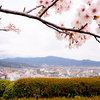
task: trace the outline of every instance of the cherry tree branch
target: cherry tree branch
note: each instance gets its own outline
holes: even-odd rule
[[[55,30],[60,33],[63,33],[67,35],[71,36],[72,34],[68,32],[61,31],[58,29],[47,24],[46,23],[47,26]]]
[[[34,10],[35,10],[40,7],[45,7],[42,5],[40,5],[24,13],[29,13],[33,11]]]
[[[82,29],[79,29],[80,31],[85,28],[88,24],[87,22],[85,25],[80,28]]]
[[[97,39],[97,37],[94,38],[100,43],[100,40]]]
[[[8,29],[0,29],[0,31],[11,31]]]
[[[87,32],[80,30],[75,29],[71,28],[73,29],[69,28],[61,27],[55,24],[45,20],[39,17],[25,13],[26,12],[21,12],[9,10],[0,8],[0,12],[11,14],[23,16],[29,18],[35,19],[50,27],[51,28],[56,30],[57,32],[57,29],[63,32],[63,33],[67,33],[63,31],[67,30],[65,31],[69,32],[67,31],[72,32],[77,32],[81,34],[87,34],[95,37],[96,40],[100,43],[98,39],[96,38],[100,38],[100,36],[89,32]],[[84,25],[84,27],[85,27],[85,26]],[[69,33],[69,35],[70,35],[70,34]]]
[[[47,7],[39,16],[40,17],[42,17],[48,9],[52,7],[57,1],[58,1],[60,0],[55,0],[52,4]]]

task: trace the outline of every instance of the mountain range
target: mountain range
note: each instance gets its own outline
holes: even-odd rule
[[[10,58],[2,59],[1,61],[12,63],[16,63],[19,64],[17,63],[24,64],[31,66],[40,66],[44,64],[48,65],[52,66],[50,65],[55,65],[56,67],[56,65],[68,67],[69,66],[85,66],[83,67],[87,66],[91,66],[91,67],[95,66],[96,68],[96,66],[100,67],[100,61],[96,61],[86,60],[77,60],[65,58],[52,56],[48,56],[46,57],[42,57],[28,58],[16,57],[18,58]]]
[[[24,67],[22,66],[27,67],[27,66],[30,67],[34,67],[32,66],[24,63],[14,62],[9,62],[0,60],[0,67],[11,67],[15,68],[13,67],[17,68]]]

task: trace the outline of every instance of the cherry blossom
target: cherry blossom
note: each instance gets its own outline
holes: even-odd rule
[[[64,39],[61,34],[61,33],[56,31],[55,34],[56,34],[56,38],[59,40],[63,40]]]
[[[82,23],[79,19],[79,17],[75,18],[74,18],[71,24],[71,25],[77,29],[81,28],[82,24]]]
[[[82,1],[90,6],[93,0],[84,0]]]
[[[4,27],[4,28],[18,33],[19,34],[21,30],[17,28],[16,27],[15,25],[11,24],[7,25],[9,26]]]
[[[89,24],[93,23],[92,22],[93,17],[86,11],[84,11],[84,12],[80,14],[80,18],[81,22],[84,22],[83,25],[87,23]]]
[[[58,40],[63,40],[64,39],[63,34],[60,33],[62,32],[55,31],[56,37]],[[60,22],[60,26],[63,27],[64,27],[64,23],[62,22]]]
[[[97,6],[100,6],[100,0],[97,1]]]
[[[72,34],[74,35],[69,38],[69,44],[65,46],[68,47],[70,49],[77,47],[75,48],[77,48],[86,42],[86,40],[90,38],[90,36],[88,35],[80,34],[75,32],[75,33]]]
[[[89,8],[88,11],[90,14],[90,16],[99,16],[100,14],[100,6],[96,4],[92,4]]]
[[[55,6],[51,7],[55,9],[55,13],[63,14],[62,13],[62,12],[69,11],[71,7],[72,3],[72,1],[70,0],[60,0],[55,4],[53,5]]]
[[[43,6],[47,7],[51,4],[51,0],[40,0],[36,2],[40,5],[45,5]]]

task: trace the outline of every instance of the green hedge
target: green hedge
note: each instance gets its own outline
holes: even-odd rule
[[[10,99],[16,98],[15,97],[14,84],[15,83],[10,83],[5,89],[5,92],[3,94],[3,98],[7,99],[11,98]]]
[[[13,83],[11,81],[7,80],[0,80],[0,97],[2,97],[4,92],[5,92],[5,88],[11,83]]]
[[[40,98],[36,100],[40,100],[100,100],[100,97],[96,96],[97,97],[81,97],[69,98],[61,97],[49,98]],[[11,100],[35,100],[37,99],[35,98],[27,98],[23,97],[25,98],[20,98],[8,99]],[[8,100],[6,99],[0,99],[1,100]]]
[[[45,98],[46,96],[46,98],[50,97],[48,98],[55,97],[59,97],[57,96],[61,97],[65,96],[66,97],[73,97],[77,95],[82,96],[86,96],[90,97],[91,96],[95,96],[100,95],[100,77],[96,77],[92,78],[25,78],[17,80],[14,84],[14,89],[17,97],[19,98],[24,97],[28,98],[29,97],[34,97],[35,95],[39,95],[41,97]]]
[[[99,100],[100,100],[100,97],[81,97],[83,98],[79,97],[71,98],[59,97],[55,97],[57,98],[40,98],[36,100]],[[11,100],[35,100],[37,99],[35,98],[27,98],[23,97],[25,98],[20,98],[8,99]],[[0,99],[1,100],[8,100],[6,99]]]

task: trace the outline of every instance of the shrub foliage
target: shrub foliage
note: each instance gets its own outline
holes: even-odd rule
[[[9,83],[11,84],[7,85],[6,89],[5,87],[5,92],[3,94],[3,98],[8,99],[10,98],[11,99],[15,98],[15,92],[13,87],[14,85],[14,83]]]
[[[36,100],[99,100],[100,100],[100,97],[90,97],[92,98],[88,97],[84,97],[80,98],[81,97],[70,98],[60,97],[57,97],[53,98],[40,98]],[[27,98],[23,97],[25,98],[20,98],[8,99],[11,100],[35,100],[37,99],[35,98]],[[8,100],[6,99],[0,99],[3,100]]]
[[[5,92],[5,88],[11,83],[14,83],[8,80],[0,80],[0,97],[2,97],[4,92]]]
[[[91,96],[95,96],[99,95],[100,97],[100,77],[94,77],[92,78],[25,78],[17,80],[14,84],[14,88],[16,95],[16,97],[20,98],[23,97],[30,98],[28,97],[33,97],[37,95],[43,98],[59,97],[63,97],[63,96],[68,98],[69,97],[73,97],[78,95],[79,96],[86,96],[90,97]]]

